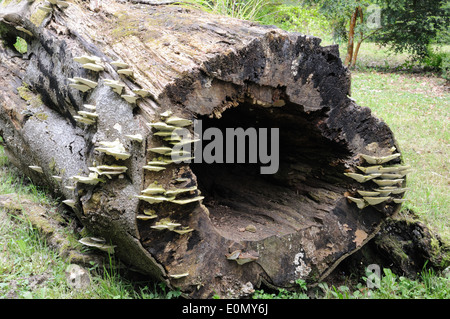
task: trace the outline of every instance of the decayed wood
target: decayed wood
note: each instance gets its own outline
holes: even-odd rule
[[[360,154],[381,157],[395,154],[397,146],[392,133],[385,123],[372,116],[369,109],[360,107],[350,97],[350,75],[340,60],[337,46],[320,47],[320,39],[176,6],[134,4],[103,0],[99,12],[92,11],[84,1],[72,1],[66,9],[54,5],[51,14],[43,15],[39,2],[13,1],[3,5],[0,17],[0,30],[5,43],[0,50],[0,133],[10,160],[34,181],[47,186],[72,206],[78,217],[95,235],[104,237],[116,246],[116,252],[122,259],[145,273],[179,288],[190,297],[207,297],[215,294],[232,297],[245,295],[262,282],[275,287],[290,287],[298,277],[314,283],[327,276],[339,262],[363,246],[377,231],[381,222],[401,206],[390,199],[380,204],[368,205],[356,191],[377,188],[373,181],[361,184],[345,173],[361,173],[356,166],[370,166]],[[161,121],[161,114],[168,111],[188,120],[201,119],[204,127],[274,127],[280,129],[280,169],[275,175],[263,176],[252,166],[241,165],[171,164],[161,171],[149,171],[143,167],[156,156],[150,149],[168,145],[146,124]],[[182,205],[175,202],[149,203],[136,196],[155,182],[166,189],[185,187],[195,188],[189,197],[203,196],[204,200]],[[119,165],[123,171],[94,185],[85,184],[79,181],[101,165]],[[106,154],[100,149],[117,140],[124,148],[119,159]],[[95,55],[99,60],[90,68],[101,68],[99,72],[83,68],[77,57]],[[27,40],[28,52],[22,56],[12,49],[17,35]],[[168,219],[179,226],[161,230],[155,226]],[[138,89],[146,90],[149,94],[132,101]],[[382,165],[400,164],[402,159],[395,156]],[[359,197],[361,209],[349,199]],[[128,138],[139,134],[143,137],[142,141]],[[95,117],[78,111],[92,112],[95,106]],[[128,65],[121,67],[113,61],[120,61]],[[145,220],[141,216],[158,216]]]

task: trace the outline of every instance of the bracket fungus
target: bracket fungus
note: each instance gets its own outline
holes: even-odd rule
[[[93,63],[84,63],[86,64],[82,64],[82,66],[83,68],[91,70],[97,72],[104,71],[104,67],[101,65]]]
[[[166,169],[166,167],[157,166],[149,165],[145,165],[142,167],[146,170],[153,171],[161,171]]]
[[[186,273],[176,274],[169,274],[169,277],[176,279],[178,279],[189,276],[189,274],[187,271]]]
[[[73,58],[74,61],[83,64],[91,63],[94,64],[101,63],[101,59],[99,57],[95,56],[81,55],[83,56],[78,56]]]
[[[76,203],[75,202],[73,199],[66,199],[68,200],[63,200],[62,203],[63,203],[73,208],[74,208]]]
[[[43,173],[43,169],[39,166],[29,166],[29,168],[37,172],[42,174]]]
[[[368,181],[378,177],[382,175],[379,173],[373,173],[369,175],[363,175],[355,173],[344,173],[344,175],[354,179],[358,182],[360,183],[364,183]]]
[[[165,120],[165,122],[166,124],[180,127],[184,127],[187,126],[192,125],[193,122],[190,120],[177,117],[170,117]]]
[[[43,11],[47,13],[50,13],[54,10],[53,9],[50,5],[50,4],[43,3],[45,4],[43,5],[38,7],[38,9]]]
[[[146,195],[163,194],[167,191],[162,187],[155,183],[152,183],[145,189],[140,192]]]
[[[116,67],[121,68],[128,68],[129,66],[128,64],[122,61],[118,60],[111,62],[110,64]]]
[[[108,252],[109,254],[113,254],[114,252],[115,245],[107,245],[105,240],[93,237],[84,237],[79,240],[80,243],[86,246],[90,247],[94,247],[100,250]]]
[[[95,88],[98,84],[97,82],[84,78],[80,77],[75,77],[73,78],[69,78],[69,82],[70,81],[74,83],[80,83],[87,86],[91,88]]]
[[[154,128],[160,131],[173,131],[178,128],[177,127],[172,125],[168,125],[167,123],[161,122],[158,122],[154,123],[147,123],[147,126],[150,128]]]
[[[159,203],[167,201],[169,201],[173,198],[168,198],[164,196],[158,196],[140,195],[139,195],[134,196],[141,200],[145,201],[151,204]]]
[[[86,92],[92,89],[92,88],[86,85],[78,83],[71,83],[70,82],[69,87],[74,88],[84,93],[85,92]]]
[[[70,4],[66,1],[58,0],[56,1],[56,5],[60,7],[61,8],[65,8],[69,7]]]
[[[123,145],[119,140],[120,139],[117,139],[113,142],[100,142],[98,143],[104,147],[98,147],[94,149],[98,151],[105,153],[114,157],[118,160],[123,160],[128,159],[131,155],[130,153],[126,152],[126,151]]]
[[[62,177],[61,176],[53,175],[52,178],[58,182],[62,181]]]
[[[144,98],[150,95],[150,91],[142,89],[135,89],[131,90],[136,94],[139,95],[139,96]]]
[[[111,175],[118,175],[122,174],[127,171],[128,168],[126,166],[114,165],[99,165],[101,166],[89,167],[89,170],[100,175],[104,175],[108,177],[110,179],[112,178]]]
[[[129,69],[120,69],[116,72],[119,74],[130,76],[134,75],[133,74],[133,70]]]
[[[22,26],[16,26],[15,28],[19,31],[21,31],[29,35],[30,36],[34,36],[32,32],[26,29]]]
[[[91,173],[87,176],[81,176],[79,175],[73,176],[73,180],[79,183],[93,185],[99,184],[97,183],[101,182],[106,182],[102,179],[98,178],[98,174],[96,173]]]
[[[113,88],[113,91],[117,93],[118,94],[122,94],[122,92],[125,87],[125,85],[120,83],[119,81],[107,79],[104,79],[104,84]]]
[[[367,163],[372,164],[381,164],[386,163],[401,156],[401,154],[400,153],[396,153],[391,155],[380,157],[376,157],[363,154],[360,154],[360,155]]]
[[[124,136],[134,141],[136,141],[140,143],[142,143],[143,139],[143,136],[140,134],[137,134],[133,135],[126,135]]]
[[[127,94],[123,94],[125,95],[121,95],[121,97],[131,104],[135,104],[137,100],[139,97],[139,96]]]

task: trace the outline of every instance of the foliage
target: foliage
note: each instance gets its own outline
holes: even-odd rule
[[[374,35],[375,41],[381,44],[389,46],[395,52],[407,52],[417,59],[425,58],[428,54],[428,48],[431,41],[435,38],[439,31],[448,29],[449,21],[449,4],[444,0],[413,1],[405,0],[376,0],[376,2],[381,8],[381,18],[383,27],[382,31]]]
[[[331,39],[329,31],[331,27],[330,21],[321,13],[317,7],[306,6],[296,2],[292,4],[286,3],[276,3],[270,4],[262,8],[258,21],[267,25],[275,25],[285,30],[316,36],[326,40]]]
[[[229,16],[235,18],[246,20],[256,20],[259,16],[262,8],[267,5],[272,1],[269,0],[186,0],[185,3],[195,6],[212,13]]]

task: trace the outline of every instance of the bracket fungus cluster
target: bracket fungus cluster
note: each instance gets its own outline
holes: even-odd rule
[[[386,164],[402,155],[399,153],[395,153],[390,155],[377,157],[364,154],[360,154],[360,156],[365,162],[372,166],[356,166],[363,174],[348,172],[344,173],[344,175],[353,179],[362,184],[371,181],[379,187],[368,190],[359,190],[355,191],[362,197],[346,196],[350,201],[355,203],[359,209],[363,209],[368,206],[375,206],[384,203],[393,203],[398,204],[403,202],[406,200],[400,197],[409,189],[401,186],[405,179],[404,178],[410,170],[410,165],[384,166],[380,164]],[[391,151],[395,151],[394,147]]]

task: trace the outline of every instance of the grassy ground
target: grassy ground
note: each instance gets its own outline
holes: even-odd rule
[[[441,235],[446,241],[450,241],[450,209],[449,192],[450,178],[449,174],[450,166],[449,154],[450,134],[448,125],[450,117],[450,91],[444,80],[433,74],[401,72],[394,72],[390,69],[379,71],[368,68],[367,66],[399,65],[407,57],[383,55],[389,61],[385,63],[379,51],[374,50],[375,45],[371,44],[362,47],[360,68],[352,72],[352,96],[360,105],[370,107],[375,115],[385,121],[393,131],[398,142],[405,162],[412,166],[413,171],[408,175],[408,186],[411,190],[405,194],[409,201],[404,205],[404,209],[411,209]]]

